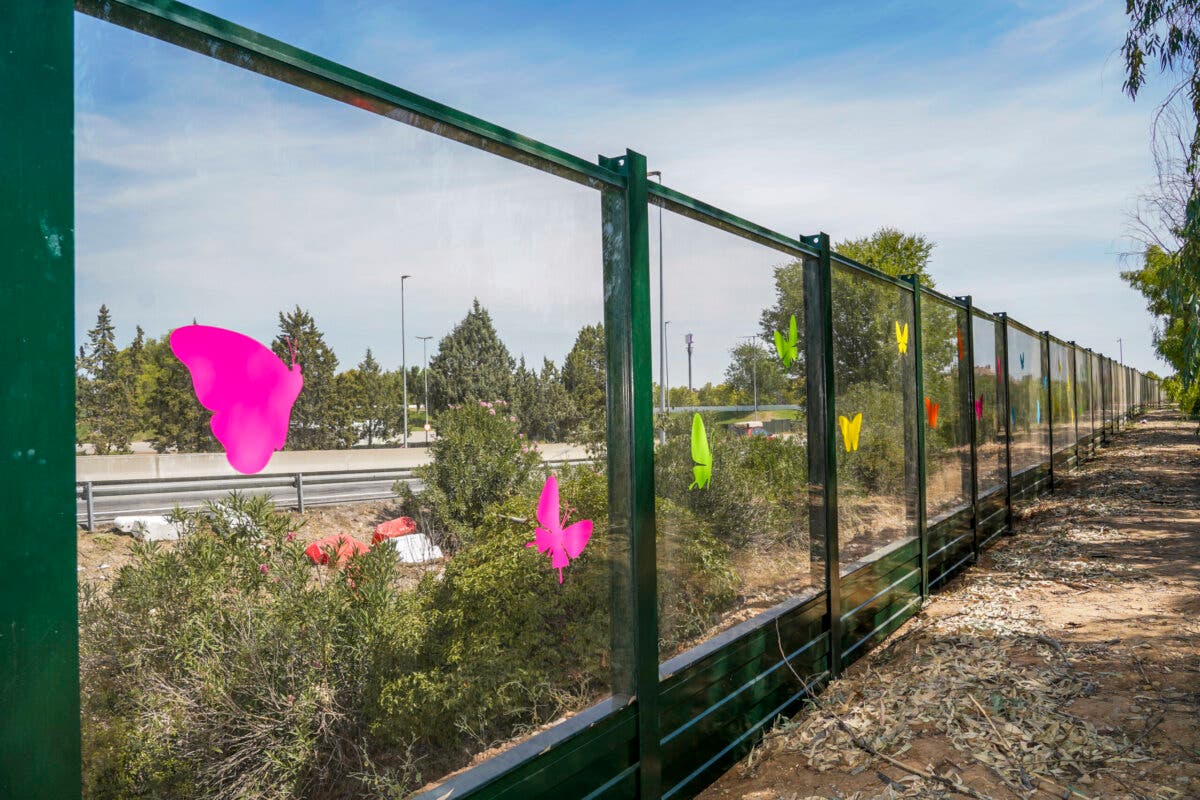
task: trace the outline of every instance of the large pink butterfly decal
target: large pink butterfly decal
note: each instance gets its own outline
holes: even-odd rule
[[[541,554],[549,551],[553,568],[559,571],[559,584],[563,582],[562,570],[569,565],[571,559],[578,558],[588,543],[593,529],[593,521],[581,520],[568,526],[569,506],[560,519],[559,491],[556,476],[550,475],[546,480],[542,490],[536,514],[540,526],[535,531],[535,540],[527,543],[527,547],[536,547]]]
[[[303,386],[303,378],[293,349],[290,368],[268,348],[243,334],[220,328],[192,324],[175,330],[170,335],[170,348],[190,371],[197,398],[204,407],[213,412],[210,424],[213,434],[226,450],[228,461],[235,470],[245,474],[257,473],[265,467],[275,450],[282,449],[286,441],[292,408]]]
[[[984,394],[981,394],[975,403],[975,409],[977,420],[982,420],[983,415],[984,401]]]

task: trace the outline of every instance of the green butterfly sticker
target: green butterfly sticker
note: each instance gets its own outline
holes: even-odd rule
[[[798,358],[798,337],[796,316],[791,314],[789,325],[789,332],[786,340],[782,332],[774,331],[774,337],[777,353],[785,368],[789,367]]]
[[[691,440],[691,454],[694,462],[693,471],[695,479],[688,489],[705,488],[711,479],[712,469],[712,457],[703,421],[699,413],[695,413],[693,417]]]

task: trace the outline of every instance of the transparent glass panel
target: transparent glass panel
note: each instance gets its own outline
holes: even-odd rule
[[[912,343],[913,317],[911,292],[847,267],[834,264],[832,279],[833,340],[836,415],[840,429],[837,434],[837,462],[840,569],[842,575],[883,556],[916,535],[916,427],[919,410],[915,389],[915,367]]]
[[[1093,431],[1093,423],[1092,416],[1093,410],[1091,378],[1091,362],[1088,352],[1076,347],[1074,352],[1075,372],[1075,398],[1078,405],[1078,438],[1082,439],[1091,435]]]
[[[973,413],[973,404],[968,398],[968,373],[963,367],[968,339],[966,310],[927,294],[922,297],[922,343],[925,433],[926,455],[926,512],[928,525],[970,504],[971,481],[970,448],[970,419],[967,413]]]
[[[297,786],[322,796],[401,795],[493,752],[609,696],[613,679],[614,597],[606,459],[601,192],[81,15],[77,19],[76,179],[79,480],[93,481],[95,530],[79,538],[85,772],[135,774],[144,756],[168,787],[203,785],[234,796],[243,785]],[[117,516],[144,516],[140,536],[167,535],[152,549],[138,547]],[[120,493],[122,483],[149,477],[160,481],[139,497]]]
[[[972,321],[973,331],[975,396],[972,402],[976,419],[977,483],[979,496],[984,497],[1004,488],[1006,481],[1006,454],[1004,420],[1002,414],[1002,365],[997,346],[999,340],[1000,322],[974,313]]]
[[[1008,356],[1011,439],[1011,471],[1014,476],[1025,470],[1047,462],[1049,457],[1047,402],[1047,378],[1043,369],[1041,338],[1029,334],[1010,323],[1008,330],[1009,351]]]
[[[1049,388],[1052,408],[1054,413],[1051,430],[1054,452],[1059,452],[1074,444],[1076,440],[1075,427],[1077,415],[1072,390],[1070,352],[1069,347],[1052,339],[1049,346],[1050,381]]]
[[[822,588],[824,571],[823,541],[813,545],[808,535],[804,328],[802,264],[789,255],[674,212],[661,212],[662,237],[661,262],[657,231],[661,209],[651,208],[651,266],[655,287],[661,263],[666,314],[668,410],[663,413],[659,394],[655,471],[658,566],[660,658],[665,660],[778,603]],[[653,305],[656,330],[659,320],[656,290]]]

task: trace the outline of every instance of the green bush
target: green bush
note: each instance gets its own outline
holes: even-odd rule
[[[418,501],[405,484],[398,484],[396,489],[405,508],[424,525],[420,529],[432,535],[438,544],[453,550],[463,543],[483,521],[489,507],[504,500],[523,487],[541,462],[536,446],[521,436],[516,416],[509,415],[506,402],[479,401],[451,407],[439,417],[438,437],[430,446],[432,463],[414,469],[414,474],[423,481],[425,488]]]
[[[736,436],[709,416],[705,420],[713,461],[712,479],[705,489],[690,489],[693,479],[691,448],[692,415],[676,414],[666,418],[667,440],[655,452],[655,485],[657,494],[705,521],[711,531],[720,541],[733,548],[752,546],[765,547],[803,535],[807,525],[806,491],[807,471],[806,449],[799,438],[793,436],[776,438]]]
[[[845,493],[897,495],[905,491],[906,460],[905,437],[906,418],[903,397],[898,389],[881,383],[867,382],[849,386],[838,394],[838,413],[849,418],[858,413],[863,414],[858,451],[846,452],[840,431],[836,434],[838,489]]]
[[[381,785],[365,737],[377,711],[379,668],[398,659],[420,633],[421,620],[409,596],[393,590],[396,562],[385,548],[356,559],[347,571],[320,570],[318,580],[300,545],[287,531],[287,517],[274,513],[266,499],[234,496],[193,520],[197,530],[172,549],[139,544],[133,563],[121,569],[107,595],[84,589],[80,610],[85,796],[96,798],[203,797],[282,798],[364,796]],[[413,784],[418,777],[400,764],[394,780]],[[396,743],[380,741],[375,744],[390,753]]]
[[[566,467],[559,475],[560,498],[572,506],[571,520],[592,519],[595,528],[586,550],[565,571],[561,586],[547,556],[525,545],[532,540],[541,481],[532,482],[520,493],[490,508],[481,524],[437,579],[429,575],[417,589],[417,604],[427,623],[419,648],[421,661],[383,687],[380,729],[390,740],[402,739],[418,730],[432,751],[464,755],[518,730],[542,723],[601,696],[609,685],[611,584],[609,563],[606,477],[586,466]]]
[[[658,579],[659,649],[661,653],[673,653],[679,645],[702,634],[719,621],[721,615],[737,603],[739,582],[730,566],[727,548],[698,516],[666,499],[658,498],[656,504],[658,553]]]

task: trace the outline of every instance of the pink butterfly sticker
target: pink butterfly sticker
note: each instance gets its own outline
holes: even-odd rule
[[[558,485],[555,475],[549,475],[546,480],[540,498],[536,514],[540,526],[535,531],[535,540],[527,543],[525,547],[537,547],[539,553],[550,552],[552,567],[559,570],[559,584],[563,582],[562,570],[569,565],[571,559],[578,558],[588,543],[593,529],[593,521],[582,520],[567,526],[570,511],[569,506],[560,519],[560,506]]]
[[[192,325],[176,329],[170,336],[171,350],[189,369],[198,400],[207,409],[214,412],[210,424],[213,434],[226,450],[228,461],[235,470],[245,474],[257,473],[265,467],[275,450],[282,449],[286,441],[292,408],[303,386],[303,378],[293,349],[290,368],[268,348],[243,334],[215,327]]]
[[[975,403],[975,409],[977,420],[982,420],[983,415],[984,399],[984,394],[981,394]]]

